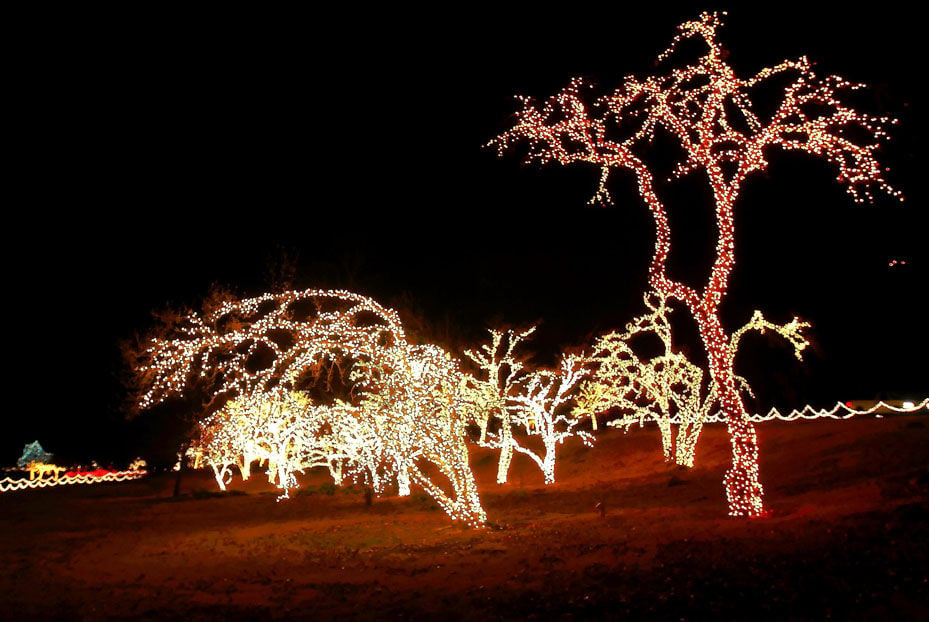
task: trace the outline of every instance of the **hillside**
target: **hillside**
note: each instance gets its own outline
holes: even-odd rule
[[[2,619],[150,619],[167,620],[324,618],[583,619],[594,617],[645,619],[759,618],[796,619],[929,619],[929,418],[923,416],[849,420],[759,424],[762,478],[772,516],[753,520],[728,519],[721,481],[729,453],[725,428],[714,424],[703,433],[694,470],[686,471],[662,464],[657,429],[602,432],[594,449],[570,442],[559,455],[556,484],[544,488],[539,471],[521,455],[515,458],[508,485],[494,485],[495,455],[475,448],[471,457],[492,528],[475,532],[455,525],[424,495],[380,498],[367,508],[359,488],[330,490],[321,474],[308,477],[292,500],[276,502],[277,492],[257,477],[245,484],[236,479],[229,494],[219,495],[206,471],[187,476],[181,498],[170,498],[174,478],[167,474],[121,484],[39,490],[0,495],[0,611]]]

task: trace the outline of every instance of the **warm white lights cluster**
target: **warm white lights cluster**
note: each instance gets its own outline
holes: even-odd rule
[[[27,468],[30,480],[39,479],[39,480],[43,479],[45,475],[50,475],[52,479],[57,480],[60,474],[66,472],[68,468],[58,466],[54,464],[50,464],[37,462],[30,462]]]
[[[529,372],[524,362],[516,353],[517,348],[534,332],[535,326],[522,331],[490,329],[490,343],[482,345],[479,350],[468,350],[465,354],[478,368],[477,373],[465,375],[464,396],[470,411],[470,418],[480,429],[479,445],[500,449],[496,483],[505,484],[514,452],[524,453],[540,467],[546,484],[554,483],[556,448],[569,437],[576,436],[589,446],[593,441],[593,435],[575,428],[584,420],[567,409],[579,380],[587,373],[580,358],[566,355],[557,370],[536,369]],[[528,444],[538,444],[531,438],[538,436],[542,446],[539,452]]]
[[[716,394],[711,382],[707,395],[702,397],[704,372],[683,355],[672,350],[671,328],[666,297],[645,295],[645,304],[649,312],[629,322],[622,333],[614,332],[602,336],[595,342],[592,354],[585,359],[593,368],[591,378],[582,385],[575,410],[596,418],[597,414],[614,408],[620,417],[609,421],[607,425],[628,429],[637,420],[640,424],[646,419],[655,420],[660,430],[665,459],[683,466],[693,467],[695,446],[706,417],[716,402]],[[639,357],[631,345],[633,338],[647,333],[655,334],[663,344],[663,354],[644,360]],[[672,422],[679,424],[676,445],[673,436]]]
[[[566,354],[562,359],[557,371],[539,370],[526,375],[520,382],[520,390],[507,399],[512,405],[512,423],[528,436],[540,436],[545,452],[540,453],[517,442],[512,434],[509,438],[513,449],[530,457],[542,470],[545,483],[549,484],[555,482],[555,468],[556,448],[568,438],[574,436],[580,437],[586,445],[591,446],[594,440],[592,434],[575,428],[583,419],[567,408],[575,386],[587,373],[580,358]]]
[[[296,486],[295,472],[315,467],[328,467],[336,485],[342,483],[342,462],[344,458],[326,426],[332,411],[348,408],[340,404],[333,408],[313,404],[303,393],[292,391],[275,391],[267,394],[255,394],[227,402],[223,408],[200,423],[200,436],[188,450],[188,456],[194,459],[195,466],[205,463],[213,469],[219,487],[224,490],[233,468],[237,467],[244,481],[250,478],[252,462],[267,463],[269,481],[284,489],[283,498],[289,497],[288,490]]]
[[[213,467],[219,486],[224,487],[235,465],[246,478],[255,459],[267,463],[269,478],[285,491],[296,486],[295,474],[313,466],[325,466],[338,484],[345,475],[371,486],[379,494],[395,478],[401,494],[409,494],[411,482],[419,485],[453,518],[478,527],[486,522],[469,464],[465,435],[464,379],[456,360],[436,346],[417,346],[408,342],[396,312],[366,297],[346,291],[310,289],[223,302],[202,314],[190,312],[180,319],[171,338],[154,338],[135,367],[149,386],[139,403],[144,408],[181,393],[198,382],[212,385],[212,396],[224,406],[202,422],[200,439],[193,456]],[[349,396],[331,396],[331,403],[315,403],[300,391],[301,378],[328,364],[348,369]],[[452,490],[447,490],[434,481],[436,471]]]
[[[842,94],[861,87],[836,76],[818,77],[807,58],[783,62],[747,78],[737,78],[717,37],[722,14],[704,12],[699,19],[683,23],[669,49],[659,56],[659,74],[641,78],[627,75],[617,90],[586,105],[582,92],[587,85],[578,78],[541,105],[524,96],[513,127],[490,142],[502,153],[515,142],[528,141],[527,161],[592,164],[601,170],[600,183],[593,201],[610,202],[607,181],[612,170],[627,169],[636,177],[639,194],[652,214],[657,242],[649,271],[649,282],[655,293],[684,302],[698,326],[708,360],[710,376],[729,429],[733,458],[724,482],[732,516],[762,516],[763,492],[758,473],[758,449],[755,431],[743,405],[739,382],[731,367],[731,338],[720,323],[718,309],[727,289],[735,258],[734,207],[746,177],[767,167],[766,149],[772,146],[825,158],[838,168],[837,181],[845,184],[856,201],[872,200],[872,187],[902,199],[885,181],[875,153],[895,120],[861,113],[842,103]],[[657,194],[654,177],[642,151],[660,128],[674,138],[685,154],[676,166],[675,176],[702,171],[713,193],[718,236],[715,260],[704,287],[695,288],[669,278],[666,268],[671,236],[666,207]],[[788,80],[780,101],[770,118],[761,119],[752,108],[752,90],[773,78]],[[696,38],[706,45],[706,53],[694,62],[667,68],[679,41]],[[854,130],[869,137],[870,141],[851,140]]]

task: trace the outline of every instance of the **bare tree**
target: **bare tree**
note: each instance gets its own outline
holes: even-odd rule
[[[875,153],[894,119],[867,115],[842,102],[848,91],[861,87],[836,76],[819,77],[806,57],[784,61],[744,79],[736,76],[716,35],[723,19],[720,13],[703,13],[698,19],[684,23],[668,49],[659,56],[655,76],[626,76],[619,88],[588,105],[584,99],[585,81],[578,79],[540,105],[523,96],[513,127],[491,141],[501,154],[515,142],[528,141],[527,161],[562,164],[585,163],[600,168],[600,182],[592,201],[610,202],[607,182],[612,171],[626,169],[635,176],[639,194],[653,218],[656,241],[648,279],[653,291],[684,302],[696,322],[707,356],[710,374],[730,433],[733,461],[724,479],[730,515],[755,517],[764,513],[763,490],[758,473],[758,446],[755,431],[746,413],[732,365],[730,339],[719,318],[719,306],[726,293],[735,259],[734,208],[745,180],[753,173],[767,169],[766,149],[777,147],[824,158],[838,168],[837,180],[847,186],[855,201],[872,200],[873,188],[899,196],[884,180]],[[673,177],[699,172],[706,178],[713,195],[717,232],[716,255],[708,277],[701,288],[670,279],[666,271],[671,236],[666,208],[658,195],[654,172],[642,154],[659,129],[674,139],[684,154],[677,163]],[[752,100],[758,88],[774,78],[787,81],[772,115],[763,117],[754,111]],[[690,39],[703,44],[706,51],[696,61],[668,66],[678,43]]]

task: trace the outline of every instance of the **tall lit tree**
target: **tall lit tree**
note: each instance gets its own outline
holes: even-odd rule
[[[668,49],[659,56],[655,76],[626,76],[618,89],[587,104],[583,92],[588,86],[579,78],[540,105],[524,96],[513,127],[491,141],[501,154],[515,142],[528,141],[527,161],[562,164],[583,163],[600,168],[600,182],[592,201],[609,202],[608,179],[613,170],[630,170],[654,222],[655,248],[649,271],[649,284],[658,293],[683,302],[698,325],[722,411],[726,416],[733,456],[724,482],[731,516],[758,516],[764,512],[763,491],[758,472],[758,446],[755,431],[746,413],[732,366],[731,338],[719,320],[719,307],[726,293],[735,259],[734,208],[745,179],[768,166],[766,150],[777,147],[824,158],[837,167],[837,177],[857,202],[871,199],[874,188],[899,197],[884,180],[875,153],[894,119],[867,115],[842,102],[848,91],[861,87],[837,76],[818,76],[807,57],[784,61],[743,79],[736,76],[716,35],[723,19],[719,13],[703,13],[698,19],[684,23]],[[666,208],[656,191],[655,174],[642,153],[659,128],[674,139],[684,153],[675,166],[674,177],[699,172],[709,183],[714,202],[717,233],[716,254],[708,278],[700,288],[671,279],[666,271],[671,235]],[[771,78],[787,81],[771,116],[758,115],[751,100],[760,84],[775,86]],[[670,60],[679,42],[690,39],[703,44],[706,51],[695,61],[674,66]]]

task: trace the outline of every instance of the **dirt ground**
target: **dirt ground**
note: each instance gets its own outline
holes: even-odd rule
[[[220,620],[313,618],[372,619],[708,619],[929,619],[929,417],[925,415],[877,419],[760,424],[762,478],[771,515],[761,520],[728,519],[721,481],[730,454],[724,426],[709,426],[699,444],[696,469],[685,471],[663,464],[656,428],[603,431],[593,449],[571,442],[559,454],[556,485],[543,486],[540,472],[520,455],[514,462],[509,485],[495,485],[495,455],[477,448],[471,454],[491,528],[473,531],[453,524],[425,495],[385,496],[367,508],[359,488],[330,489],[321,474],[307,477],[293,500],[276,502],[277,492],[258,476],[244,484],[236,479],[229,494],[215,494],[215,483],[207,472],[186,475],[182,497],[171,499],[173,477],[167,473],[132,482],[0,494],[0,618],[7,620],[66,619]]]

